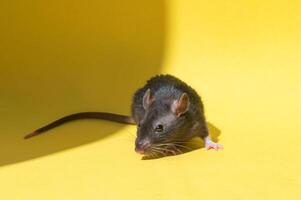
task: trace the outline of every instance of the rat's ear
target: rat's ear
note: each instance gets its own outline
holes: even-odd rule
[[[154,100],[154,98],[152,97],[150,89],[147,89],[147,90],[144,95],[143,98],[143,106],[145,110],[149,107],[149,106]]]
[[[187,112],[188,109],[190,104],[190,101],[188,96],[187,93],[183,93],[179,99],[180,100],[176,100],[172,103],[171,108],[172,112],[178,116],[178,117],[186,112]]]

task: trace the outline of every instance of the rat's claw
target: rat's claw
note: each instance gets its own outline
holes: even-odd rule
[[[223,149],[223,146],[220,144],[214,142],[210,140],[206,140],[205,142],[205,146],[207,150],[211,149],[220,150],[218,149]]]

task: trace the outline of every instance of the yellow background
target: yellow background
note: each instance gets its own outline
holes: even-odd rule
[[[29,1],[13,0],[0,2],[0,165],[0,177],[1,199],[82,199],[147,199],[301,199],[301,177],[300,144],[301,138],[300,118],[301,110],[301,53],[301,2],[296,0],[281,1],[271,0],[226,1],[216,0],[206,1],[162,0],[142,1],[138,0],[86,1],[57,0],[49,1]],[[28,141],[21,140],[25,134],[52,120],[69,113],[83,111],[108,111],[129,114],[132,93],[150,77],[159,73],[171,73],[186,81],[200,93],[204,102],[208,121],[220,131],[219,142],[225,145],[223,152],[207,151],[203,148],[181,155],[143,161],[134,151],[135,127],[105,121],[87,120],[68,124]]]

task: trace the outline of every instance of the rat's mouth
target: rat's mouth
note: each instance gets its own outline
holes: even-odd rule
[[[152,145],[150,141],[151,140],[145,139],[136,139],[135,146],[135,151],[140,154],[145,155],[150,151]]]
[[[151,154],[152,148],[150,144],[146,144],[148,145],[141,145],[143,146],[136,145],[135,150],[138,154],[144,155],[148,155]]]
[[[136,147],[135,150],[138,154],[146,155],[146,154],[148,150],[147,149],[139,148]]]

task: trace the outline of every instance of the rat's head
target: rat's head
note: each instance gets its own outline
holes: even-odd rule
[[[188,95],[186,93],[182,93],[178,99],[167,98],[159,99],[158,100],[153,97],[150,90],[147,90],[143,98],[143,106],[145,110],[145,114],[143,118],[138,125],[137,132],[137,136],[136,140],[135,147],[136,152],[147,155],[151,154],[153,152],[161,152],[161,150],[171,145],[176,142],[182,141],[186,138],[184,136],[186,131],[189,129],[190,125],[189,121],[187,117],[187,112],[189,108],[190,103]]]

